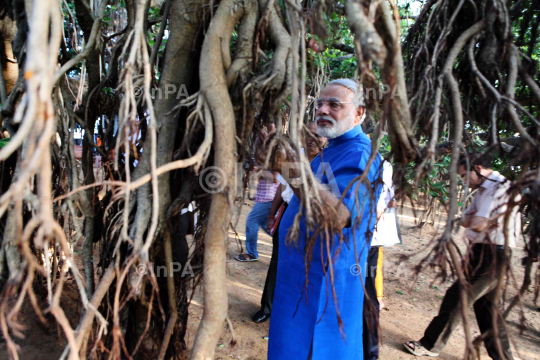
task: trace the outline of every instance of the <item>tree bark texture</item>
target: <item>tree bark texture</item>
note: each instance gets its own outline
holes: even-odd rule
[[[199,69],[201,96],[205,97],[208,108],[205,112],[205,122],[213,118],[215,131],[214,146],[214,163],[221,171],[227,181],[227,186],[224,191],[213,195],[209,214],[204,246],[204,313],[197,334],[191,355],[191,360],[210,360],[214,358],[215,346],[223,328],[228,306],[225,270],[226,250],[226,241],[228,236],[229,198],[235,199],[234,171],[236,159],[236,134],[234,110],[228,92],[222,50],[222,43],[229,43],[231,34],[235,25],[245,12],[243,6],[235,7],[235,0],[226,0],[221,2],[207,32],[201,53],[200,69]]]

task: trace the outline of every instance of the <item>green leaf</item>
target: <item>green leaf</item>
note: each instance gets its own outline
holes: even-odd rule
[[[436,183],[432,185],[434,188],[441,189],[444,187],[444,183],[443,182],[440,182]]]
[[[3,148],[4,147],[10,142],[11,138],[4,138],[6,139],[1,139],[0,142],[0,148]]]
[[[404,293],[400,291],[396,291],[397,294],[404,295]]]

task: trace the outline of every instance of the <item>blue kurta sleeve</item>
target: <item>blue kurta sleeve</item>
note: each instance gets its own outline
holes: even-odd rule
[[[370,148],[367,146],[356,146],[342,154],[340,163],[332,166],[328,163],[321,163],[316,170],[316,176],[322,183],[327,185],[334,195],[340,199],[350,212],[351,216],[351,220],[349,224],[346,228],[351,228],[356,224],[357,228],[364,217],[376,217],[376,206],[382,187],[378,182],[381,160],[378,154],[368,170],[368,179],[371,184],[371,188],[369,192],[365,182],[360,184],[357,178],[364,173],[370,154]],[[356,179],[356,180],[349,188],[349,184]]]

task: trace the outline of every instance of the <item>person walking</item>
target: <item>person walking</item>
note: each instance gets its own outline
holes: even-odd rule
[[[275,172],[263,171],[260,176],[255,199],[255,204],[246,221],[246,253],[235,256],[234,259],[241,262],[252,262],[258,260],[257,244],[259,227],[263,227],[266,232],[266,228],[269,212],[279,184],[277,177],[279,173]]]
[[[461,225],[466,228],[465,236],[472,244],[464,258],[471,258],[464,266],[467,285],[468,302],[474,304],[475,315],[489,355],[492,359],[500,359],[513,360],[510,344],[502,316],[494,311],[498,282],[503,281],[505,265],[505,243],[514,248],[521,231],[521,220],[517,206],[508,210],[510,181],[487,165],[481,156],[473,155],[470,169],[467,168],[467,162],[463,158],[459,164],[459,174],[464,180],[469,172],[469,184],[472,189],[478,189],[470,205],[464,213]],[[447,291],[443,299],[439,313],[431,322],[420,341],[410,341],[404,344],[405,349],[416,356],[438,356],[448,341],[453,330],[460,324],[462,317],[460,313],[460,291],[464,291],[458,280]],[[498,349],[493,330],[494,319],[496,320],[498,337],[502,350],[502,354]],[[509,212],[508,227],[508,240],[504,234],[504,217]]]

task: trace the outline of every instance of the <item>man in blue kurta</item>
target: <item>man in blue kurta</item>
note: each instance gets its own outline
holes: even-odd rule
[[[308,280],[307,291],[303,293],[306,277],[304,257],[306,232],[305,217],[301,219],[298,247],[287,247],[284,242],[301,206],[301,193],[299,187],[293,187],[295,194],[281,222],[278,270],[270,328],[268,360],[308,359],[341,360],[364,359],[362,340],[362,333],[365,269],[371,236],[376,222],[376,205],[381,189],[379,178],[381,158],[378,154],[368,170],[366,166],[371,153],[371,141],[363,132],[360,125],[364,117],[363,96],[357,82],[346,79],[331,81],[315,102],[317,129],[318,134],[329,139],[328,145],[311,164],[317,183],[322,202],[337,213],[336,221],[345,239],[340,243],[337,234],[330,250],[333,259],[334,285],[339,313],[344,325],[340,328],[329,275],[325,276],[325,270],[329,269],[326,252],[326,243],[321,236],[316,239]],[[350,182],[366,171],[371,185],[371,192],[364,183],[358,187],[358,181],[345,192]],[[294,185],[296,179],[291,179],[290,184]]]

